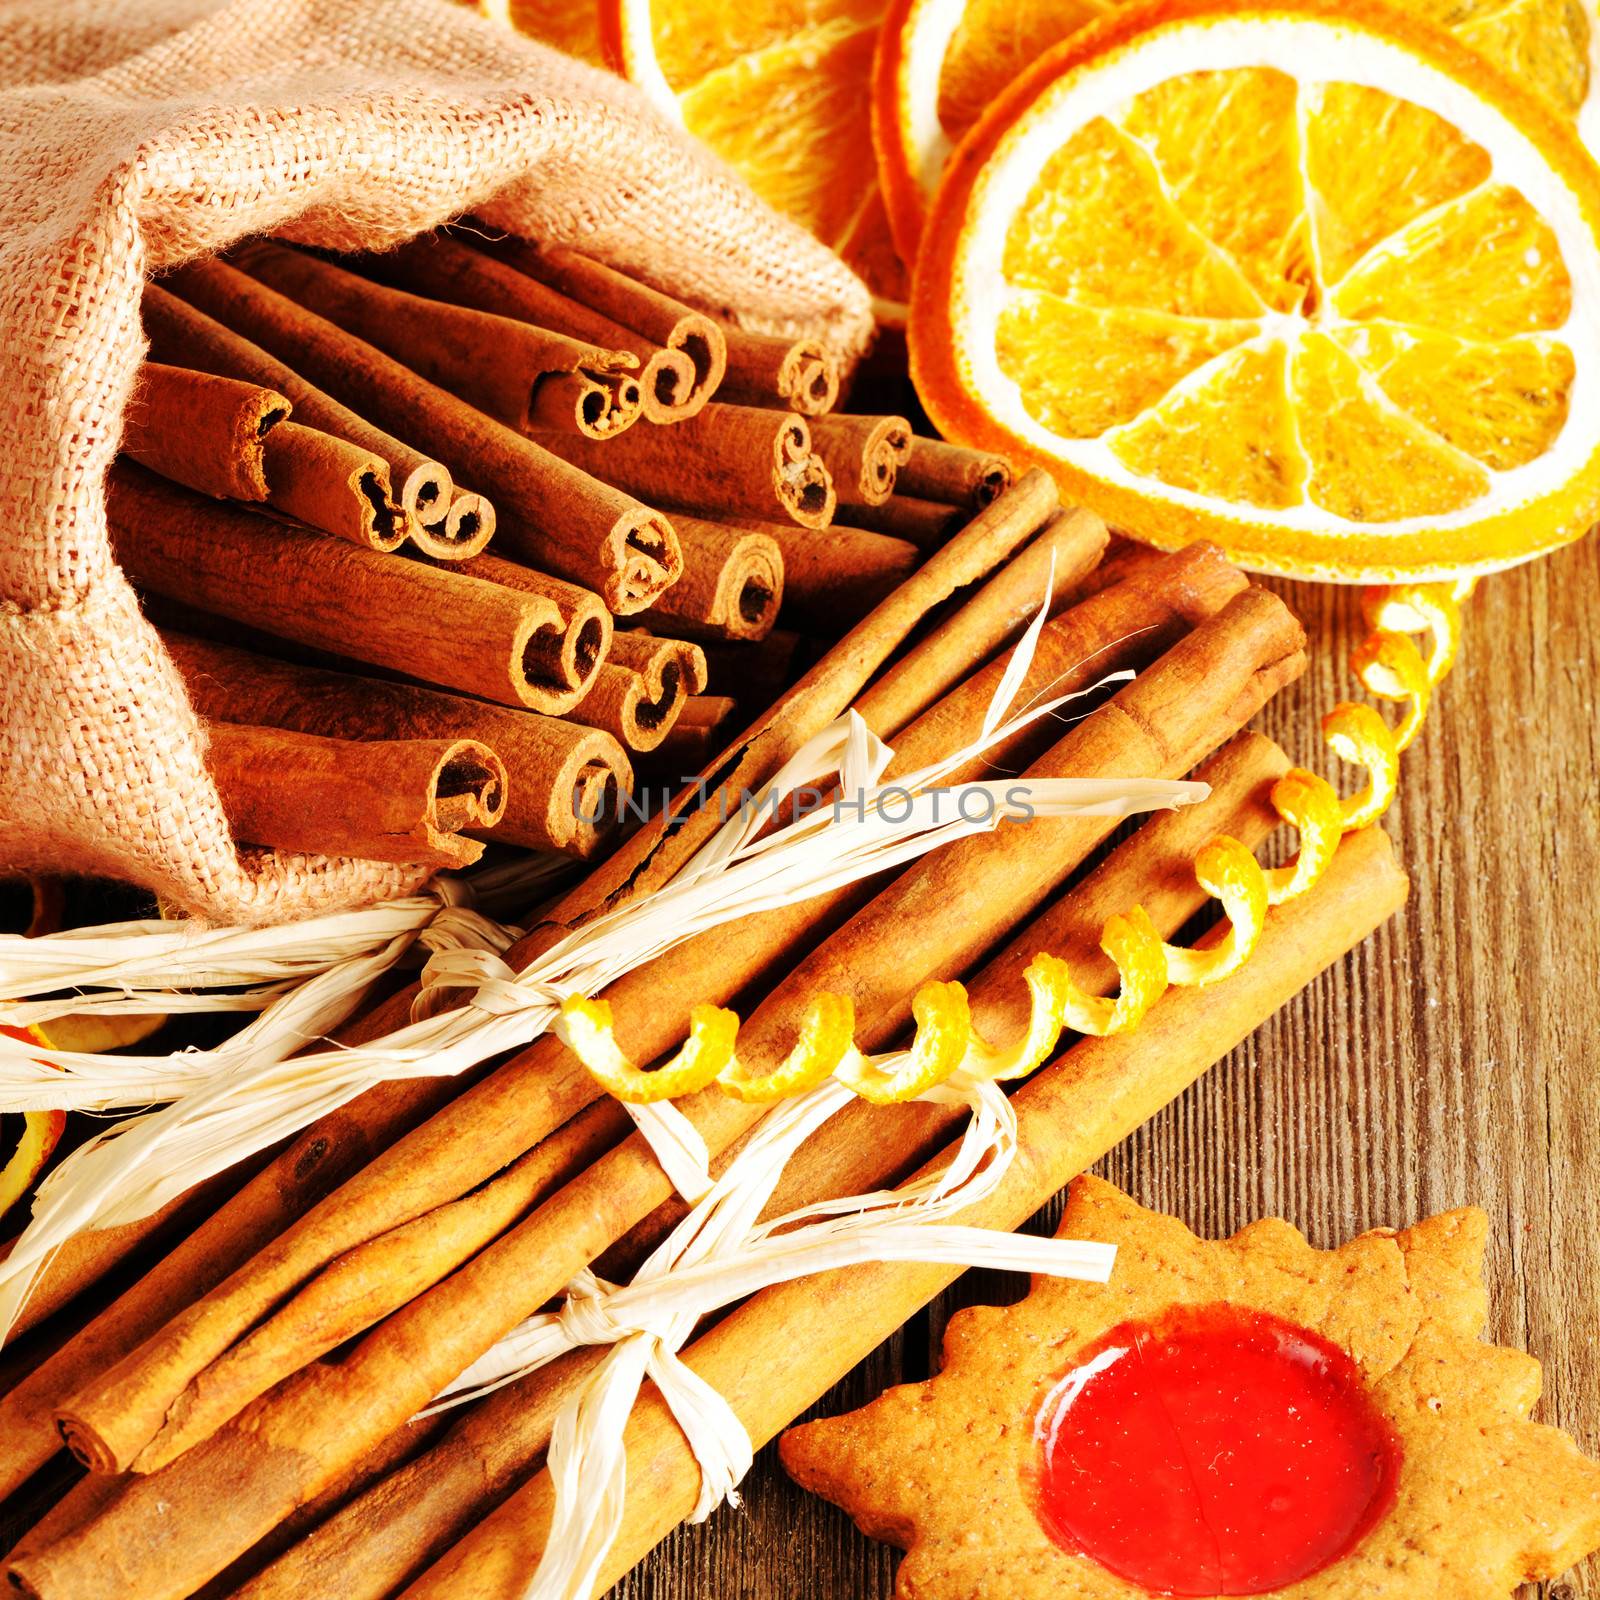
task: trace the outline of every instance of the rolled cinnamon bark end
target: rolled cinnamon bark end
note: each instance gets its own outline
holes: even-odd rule
[[[233,833],[243,842],[312,854],[341,855],[446,868],[468,865],[482,855],[482,845],[459,836],[465,828],[491,829],[504,813],[508,793],[505,767],[491,748],[474,740],[391,740],[367,742],[326,738],[271,728],[216,722],[208,724],[207,762]],[[83,1444],[77,1430],[64,1421],[63,1432],[70,1449],[95,1470],[101,1451]]]
[[[305,525],[372,550],[390,552],[405,542],[410,526],[407,514],[392,496],[389,466],[381,457],[330,434],[289,421],[271,432],[263,441],[268,503]]]
[[[771,519],[783,515],[807,527],[824,527],[831,521],[837,498],[826,466],[813,449],[807,420],[793,413],[713,403],[669,431],[636,428],[618,438],[602,442],[554,432],[536,434],[537,443],[585,473],[645,502],[706,514]]]
[[[727,326],[723,329],[727,348],[727,370],[718,393],[723,400],[757,406],[781,405],[812,418],[830,412],[837,403],[842,379],[838,360],[822,342],[808,339],[790,340]]]
[[[316,387],[289,366],[190,303],[154,284],[147,284],[144,293],[143,320],[154,358],[180,367],[256,383],[284,394],[293,405],[296,422],[327,432],[377,456],[389,464],[391,484],[399,484],[399,503],[415,526],[432,525],[445,518],[454,488],[447,468],[384,431]]]
[[[837,493],[825,460],[813,450],[809,429],[804,419],[796,415],[779,432],[774,472],[778,501],[792,521],[806,528],[821,529],[831,524],[837,505]]]
[[[703,409],[703,404],[693,404],[697,380],[695,364],[686,351],[662,347],[654,351],[641,374],[642,403],[645,419],[659,425],[671,425]]]
[[[615,613],[642,609],[677,577],[682,564],[670,523],[651,507],[610,487],[423,377],[308,306],[312,300],[335,309],[344,304],[345,280],[363,282],[353,274],[299,252],[264,243],[249,248],[249,275],[216,260],[191,263],[169,279],[190,300],[304,372],[349,406],[422,442],[495,504],[500,542],[557,575],[595,589]],[[614,441],[597,441],[553,434],[596,449],[620,448],[638,429]]]
[[[574,702],[589,686],[596,671],[611,649],[613,637],[612,617],[598,595],[578,585],[551,576],[525,564],[485,553],[456,564],[455,571],[548,601],[555,609],[558,625],[537,631],[529,640],[526,651],[531,676],[575,691]]]
[[[971,515],[967,509],[896,492],[880,504],[840,504],[837,515],[837,522],[912,542],[925,552],[939,549],[957,533]],[[897,473],[897,484],[902,481]]]
[[[643,624],[698,640],[758,640],[764,638],[774,626],[785,590],[785,567],[780,547],[769,528],[732,526],[682,514],[673,518],[684,561],[683,576],[638,618]]]
[[[441,517],[431,525],[422,525],[414,520],[409,531],[413,544],[425,554],[438,560],[452,563],[465,561],[481,553],[491,541],[496,525],[495,511],[489,500],[480,494],[462,492],[454,495]]]
[[[1013,466],[1001,456],[952,444],[942,440],[916,437],[899,474],[898,485],[902,493],[924,500],[976,510],[992,502],[1013,481]]]
[[[594,372],[583,370],[545,377],[536,384],[528,407],[528,423],[534,429],[570,430],[592,439],[609,439],[632,425],[642,415],[642,394],[637,376],[618,372]]]
[[[147,360],[124,417],[123,452],[160,475],[203,494],[246,501],[263,501],[269,493],[263,456],[266,437],[291,414],[291,403],[284,395],[251,382]]]
[[[608,835],[619,812],[620,796],[631,792],[633,777],[630,761],[617,741],[600,730],[420,687],[297,665],[181,633],[163,632],[163,641],[182,674],[195,709],[206,719],[257,724],[339,739],[474,739],[490,746],[503,761],[510,781],[505,811],[497,823],[479,832],[497,841],[586,859]]]
[[[419,561],[398,559],[191,495],[131,465],[118,465],[107,479],[108,520],[119,561],[138,587],[273,635],[502,703],[548,712],[566,709],[577,693],[547,665],[547,652],[537,635],[567,628],[554,601]]]
[[[397,289],[282,245],[249,241],[235,255],[248,272],[259,258],[270,277],[274,267],[292,276],[300,303],[506,426],[524,433],[537,418],[542,426],[576,429],[593,437],[605,437],[631,424],[640,415],[636,386],[628,382],[620,398],[602,385],[605,377],[639,365],[631,352],[607,349],[528,322]]]
[[[399,502],[410,520],[412,538],[419,543],[429,532],[444,525],[452,510],[456,498],[453,482],[447,469],[440,463],[423,460],[406,472],[398,494]],[[391,456],[391,479],[395,471]],[[474,501],[481,497],[470,496]],[[492,530],[492,508],[490,512]]]
[[[707,677],[704,653],[691,642],[636,633],[617,633],[606,661],[600,666],[591,689],[569,714],[571,720],[608,732],[630,750],[644,753],[656,749],[673,729],[688,698],[705,690]]]
[[[913,435],[909,422],[900,417],[835,414],[810,418],[809,425],[813,446],[828,465],[840,503],[879,506],[889,499],[895,490],[898,471],[911,452]]]
[[[489,246],[495,257],[666,349],[683,352],[694,366],[694,383],[668,420],[676,422],[695,417],[717,392],[728,366],[728,351],[724,332],[715,322],[672,297],[602,263],[563,247],[540,250],[524,241],[508,239]]]
[[[353,264],[358,271],[379,281],[435,299],[528,322],[613,351],[632,353],[638,364],[642,417],[654,422],[673,422],[689,401],[696,382],[695,364],[683,350],[668,350],[500,260],[446,233],[427,234],[381,255],[358,258]],[[564,426],[560,420],[547,426]]]

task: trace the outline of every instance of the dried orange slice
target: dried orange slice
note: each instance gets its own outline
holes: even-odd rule
[[[54,1150],[65,1127],[65,1113],[58,1111],[34,1111],[6,1117],[8,1135],[0,1148],[0,1222],[4,1222],[9,1211],[28,1194],[40,1172]],[[20,1029],[0,1024],[0,1031],[13,1038],[52,1049],[52,1042],[36,1027]],[[8,1133],[12,1123],[16,1129],[14,1137]]]
[[[907,277],[892,244],[871,150],[869,95],[872,60],[885,0],[762,0],[752,6],[715,0],[599,0],[601,36],[608,55],[664,113],[676,119],[733,167],[767,202],[806,226],[862,276],[878,298],[883,320],[903,320]]]
[[[1123,9],[1124,0],[889,0],[874,73],[873,130],[884,196],[894,240],[907,262],[915,259],[923,218],[950,152],[1006,86],[1047,50],[1087,26]],[[1575,124],[1591,148],[1600,148],[1600,13],[1595,0],[1394,0],[1400,9],[1449,29],[1507,74],[1539,94],[1556,114]]]
[[[1247,9],[1221,0],[1156,0],[1091,26],[1048,53],[1004,93],[959,149],[937,196],[917,268],[910,337],[913,374],[928,412],[951,439],[1049,466],[1065,491],[1146,540],[1171,547],[1203,535],[1254,569],[1351,581],[1436,578],[1502,567],[1581,535],[1600,508],[1600,173],[1566,123],[1444,31],[1368,0],[1289,0]]]

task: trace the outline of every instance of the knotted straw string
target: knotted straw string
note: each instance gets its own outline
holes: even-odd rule
[[[455,1004],[451,991],[464,988],[473,990],[473,1004],[488,1012],[514,1016],[525,1008],[534,989],[492,949],[464,946],[435,953],[424,969],[421,989],[411,1011],[414,1017],[436,1015]],[[678,1192],[691,1203],[699,1200],[710,1188],[710,1152],[695,1125],[673,1104],[623,1104]],[[552,987],[545,996],[553,1007],[564,1008],[571,998]]]
[[[702,1474],[693,1521],[703,1521],[725,1500],[738,1501],[737,1487],[751,1466],[754,1448],[743,1425],[725,1400],[676,1356],[704,1315],[778,1282],[853,1265],[892,1261],[942,1262],[1107,1281],[1115,1247],[959,1226],[942,1220],[984,1199],[1002,1181],[1016,1153],[1016,1116],[1006,1096],[989,1080],[952,1079],[918,1098],[968,1105],[973,1113],[949,1166],[908,1187],[816,1203],[764,1223],[757,1222],[794,1152],[854,1097],[844,1082],[834,1078],[773,1108],[718,1182],[643,1264],[630,1287],[616,1288],[586,1270],[576,1278],[560,1311],[531,1317],[460,1375],[426,1414],[488,1393],[583,1345],[612,1345],[611,1353],[555,1419],[547,1460],[555,1491],[554,1517],[527,1600],[588,1600],[620,1524],[626,1497],[625,1426],[645,1376],[653,1381],[684,1432]]]
[[[39,1186],[29,1225],[0,1266],[0,1331],[9,1329],[35,1277],[53,1251],[79,1230],[112,1226],[147,1215],[192,1185],[303,1129],[376,1083],[402,1077],[453,1075],[549,1031],[567,1000],[596,994],[617,978],[710,928],[902,866],[932,849],[1027,816],[1121,815],[1203,799],[1204,785],[1152,781],[1036,780],[1019,803],[1014,782],[966,784],[934,793],[945,774],[1085,692],[1049,700],[1005,722],[1048,612],[1043,606],[1009,663],[977,741],[887,788],[879,784],[891,752],[851,712],[817,735],[662,888],[569,933],[519,974],[482,969],[481,958],[441,952],[424,970],[424,991],[469,985],[461,1007],[418,1018],[373,1042],[293,1053],[338,1021],[322,975],[306,981],[316,1010],[300,991],[274,1003],[299,1006],[294,1028],[269,1007],[244,1050],[234,1040],[217,1050],[198,1079],[187,1056],[125,1057],[52,1050],[0,1035],[0,1110],[150,1104],[163,1088],[178,1091],[170,1103],[118,1123],[73,1153]],[[765,829],[786,796],[835,776],[851,804]],[[405,933],[340,969],[344,1005],[403,954],[414,936]],[[684,1147],[681,1160],[671,1157],[691,1197],[704,1186],[704,1163],[671,1113],[651,1113],[663,1150],[675,1139]],[[885,814],[889,794],[909,800],[903,816]],[[979,815],[970,818],[963,800],[974,795],[986,800]]]

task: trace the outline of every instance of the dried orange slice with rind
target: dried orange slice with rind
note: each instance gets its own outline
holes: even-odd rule
[[[1050,48],[1122,8],[1123,0],[889,0],[880,37],[873,82],[873,132],[882,189],[895,242],[906,261],[914,260],[925,214],[950,152],[1009,83]],[[1600,9],[1593,0],[1393,0],[1398,8],[1451,31],[1503,72],[1534,91],[1555,114],[1574,124],[1590,148],[1600,148]]]
[[[871,151],[870,80],[884,0],[764,0],[758,5],[726,5],[720,0],[599,0],[600,36],[607,56],[664,113],[699,138],[739,173],[764,200],[809,229],[864,278],[877,300],[880,321],[903,322],[909,277],[893,245]]]
[[[1569,127],[1445,32],[1370,1],[1296,0],[1245,9],[1216,0],[1158,0],[1089,27],[1049,53],[1004,93],[959,149],[940,188],[917,267],[910,340],[913,375],[929,414],[950,439],[1049,467],[1067,495],[1149,542],[1169,547],[1209,537],[1247,568],[1344,581],[1427,580],[1504,567],[1580,536],[1600,507],[1600,174]]]

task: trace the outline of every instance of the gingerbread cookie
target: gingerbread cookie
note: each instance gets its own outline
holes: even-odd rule
[[[1132,1600],[1148,1596],[1280,1595],[1287,1600],[1504,1600],[1522,1580],[1551,1578],[1600,1545],[1600,1471],[1563,1432],[1527,1421],[1541,1384],[1534,1358],[1479,1342],[1487,1313],[1481,1273],[1487,1219],[1467,1209],[1318,1252],[1287,1222],[1263,1221],[1222,1242],[1202,1241],[1175,1219],[1145,1210],[1101,1180],[1075,1182],[1060,1232],[1118,1245],[1117,1267],[1106,1286],[1042,1278],[1015,1308],[972,1308],[951,1321],[939,1377],[893,1390],[854,1414],[791,1429],[781,1441],[782,1460],[796,1480],[842,1505],[867,1533],[908,1549],[896,1592],[904,1600]]]

